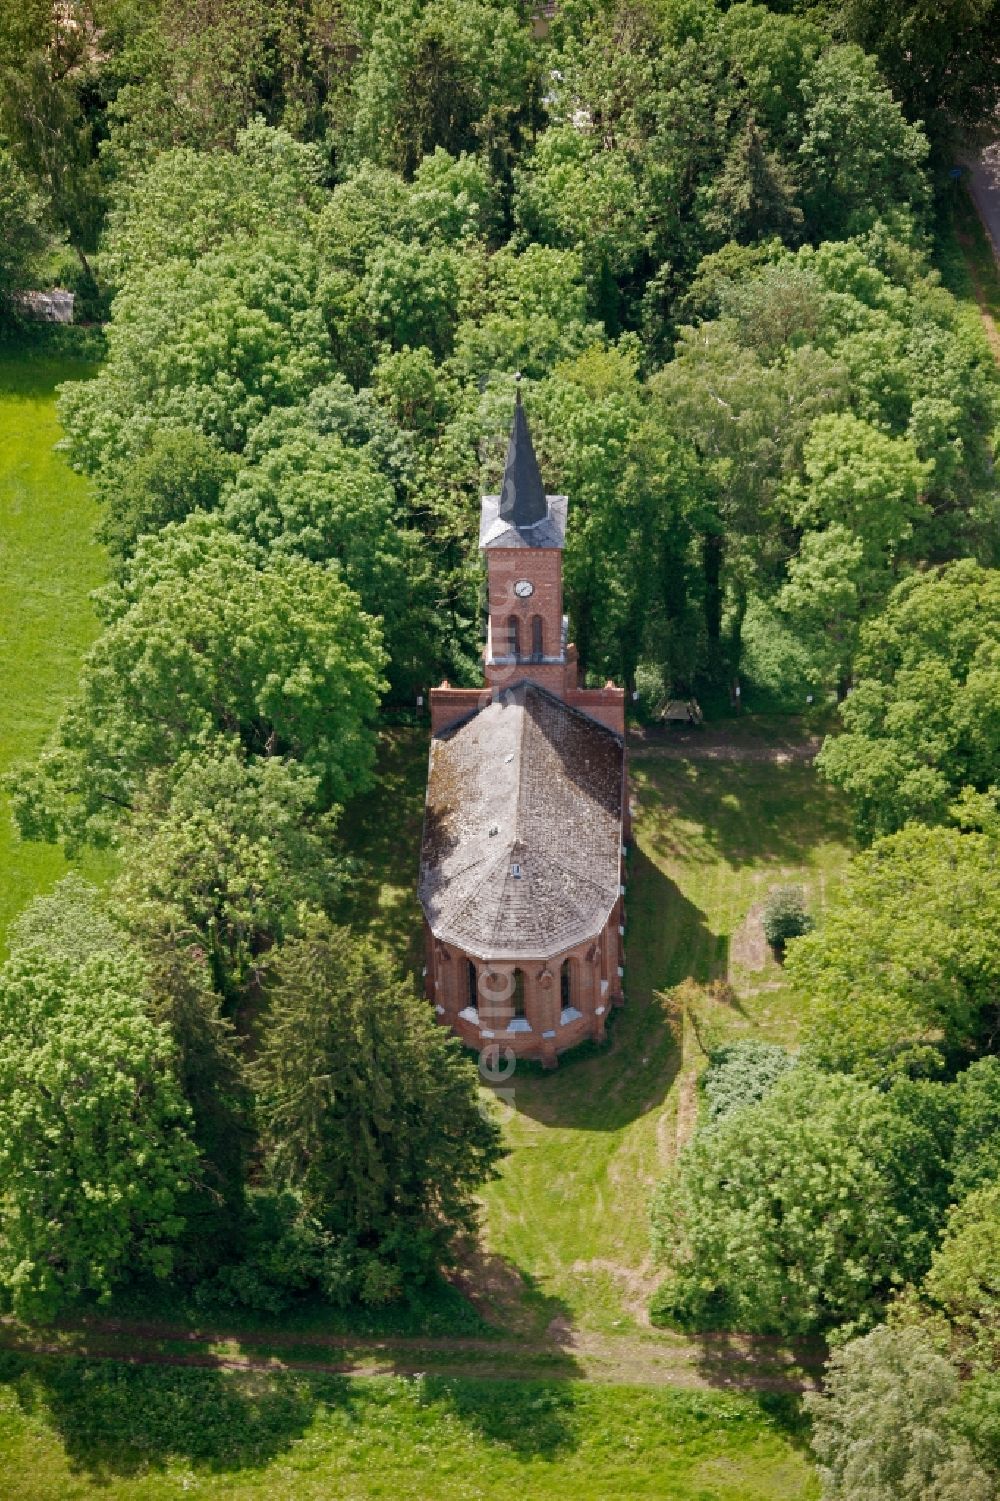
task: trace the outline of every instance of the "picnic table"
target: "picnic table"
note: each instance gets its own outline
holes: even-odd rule
[[[661,717],[665,723],[684,723],[694,725],[700,725],[703,721],[703,714],[696,700],[692,699],[678,699],[670,699],[663,709]]]

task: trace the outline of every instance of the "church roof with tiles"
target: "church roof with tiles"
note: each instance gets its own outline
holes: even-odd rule
[[[625,749],[619,736],[534,683],[523,682],[432,741],[418,891],[431,930],[439,941],[481,958],[545,959],[599,935],[619,896]]]

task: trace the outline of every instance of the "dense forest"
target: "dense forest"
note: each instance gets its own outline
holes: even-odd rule
[[[306,1288],[342,1304],[382,1305],[426,1282],[476,1222],[475,1195],[503,1154],[498,1123],[479,1107],[475,1073],[389,956],[335,919],[355,858],[340,832],[344,808],[373,782],[379,714],[408,711],[431,683],[480,681],[482,571],[476,544],[479,495],[497,486],[518,374],[547,488],[571,496],[565,599],[584,677],[622,682],[647,721],[674,695],[827,714],[819,771],[849,798],[861,851],[816,925],[789,900],[773,920],[805,1017],[801,1052],[747,1042],[713,1057],[704,1082],[703,1123],[653,1201],[653,1240],[665,1272],[657,1316],[687,1327],[835,1336],[827,1395],[813,1399],[815,1441],[832,1497],[989,1498],[1000,1473],[997,1264],[1000,1254],[1000,880],[1000,542],[995,461],[1000,381],[988,344],[942,281],[940,248],[957,190],[949,169],[1000,106],[996,4],[566,0],[549,13],[516,0],[66,0],[27,0],[0,15],[0,317],[20,337],[25,289],[69,286],[101,369],[62,390],[66,453],[97,494],[111,573],[77,691],[40,756],[9,778],[21,837],[116,850],[116,875],[102,892],[73,876],[22,914],[0,980],[0,1282],[18,1315],[40,1320],[134,1278],[174,1276],[221,1304],[277,1311]],[[883,1490],[860,1488],[874,1449]]]

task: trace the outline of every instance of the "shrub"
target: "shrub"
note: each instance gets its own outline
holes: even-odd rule
[[[709,1057],[709,1065],[700,1082],[707,1106],[709,1122],[717,1122],[743,1106],[758,1103],[785,1070],[792,1066],[793,1060],[784,1047],[754,1039],[747,1039],[713,1049]]]
[[[355,1290],[356,1276],[346,1247],[307,1214],[298,1195],[288,1191],[258,1191],[251,1194],[242,1231],[240,1259],[221,1268],[211,1280],[201,1285],[196,1294],[197,1301],[206,1306],[240,1307],[267,1314],[281,1314],[298,1295],[318,1288],[334,1306],[346,1306]]]
[[[799,885],[773,888],[768,897],[763,916],[763,927],[766,939],[775,951],[782,952],[788,940],[798,937],[811,930],[812,920],[805,909],[804,891]]]

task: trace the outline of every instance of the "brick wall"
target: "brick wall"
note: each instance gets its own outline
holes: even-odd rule
[[[533,663],[522,659],[517,662],[486,664],[484,670],[487,682],[502,695],[504,689],[522,681],[528,680],[539,685],[560,699],[566,699],[566,666],[562,663]]]
[[[612,686],[607,686],[602,689],[592,690],[571,688],[565,695],[566,701],[569,705],[580,710],[623,737],[625,733],[625,695],[623,689]]]
[[[531,1031],[510,1030],[513,1010],[511,975],[516,967],[509,961],[473,960],[477,975],[478,1021],[461,1016],[469,1004],[469,954],[438,943],[427,929],[427,993],[434,1002],[438,1021],[456,1031],[468,1047],[481,1048],[494,1043],[520,1057],[530,1057],[554,1066],[560,1054],[589,1036],[597,1042],[604,1038],[608,1012],[623,999],[618,970],[624,959],[619,927],[623,919],[623,904],[619,899],[600,933],[548,960],[524,959],[516,966],[522,973],[524,1015]],[[570,960],[570,1003],[581,1016],[562,1023],[561,969],[564,960]]]
[[[430,690],[431,734],[438,734],[465,717],[490,703],[493,694],[489,688],[459,689],[444,685]]]
[[[543,636],[543,656],[553,657],[560,656],[563,607],[562,580],[562,550],[555,548],[530,548],[498,549],[487,551],[489,581],[488,600],[493,656],[508,655],[508,621],[513,615],[518,621],[521,657],[528,658],[532,651],[532,618],[541,616]],[[514,593],[514,583],[521,579],[529,579],[535,590],[528,599],[521,599]]]

